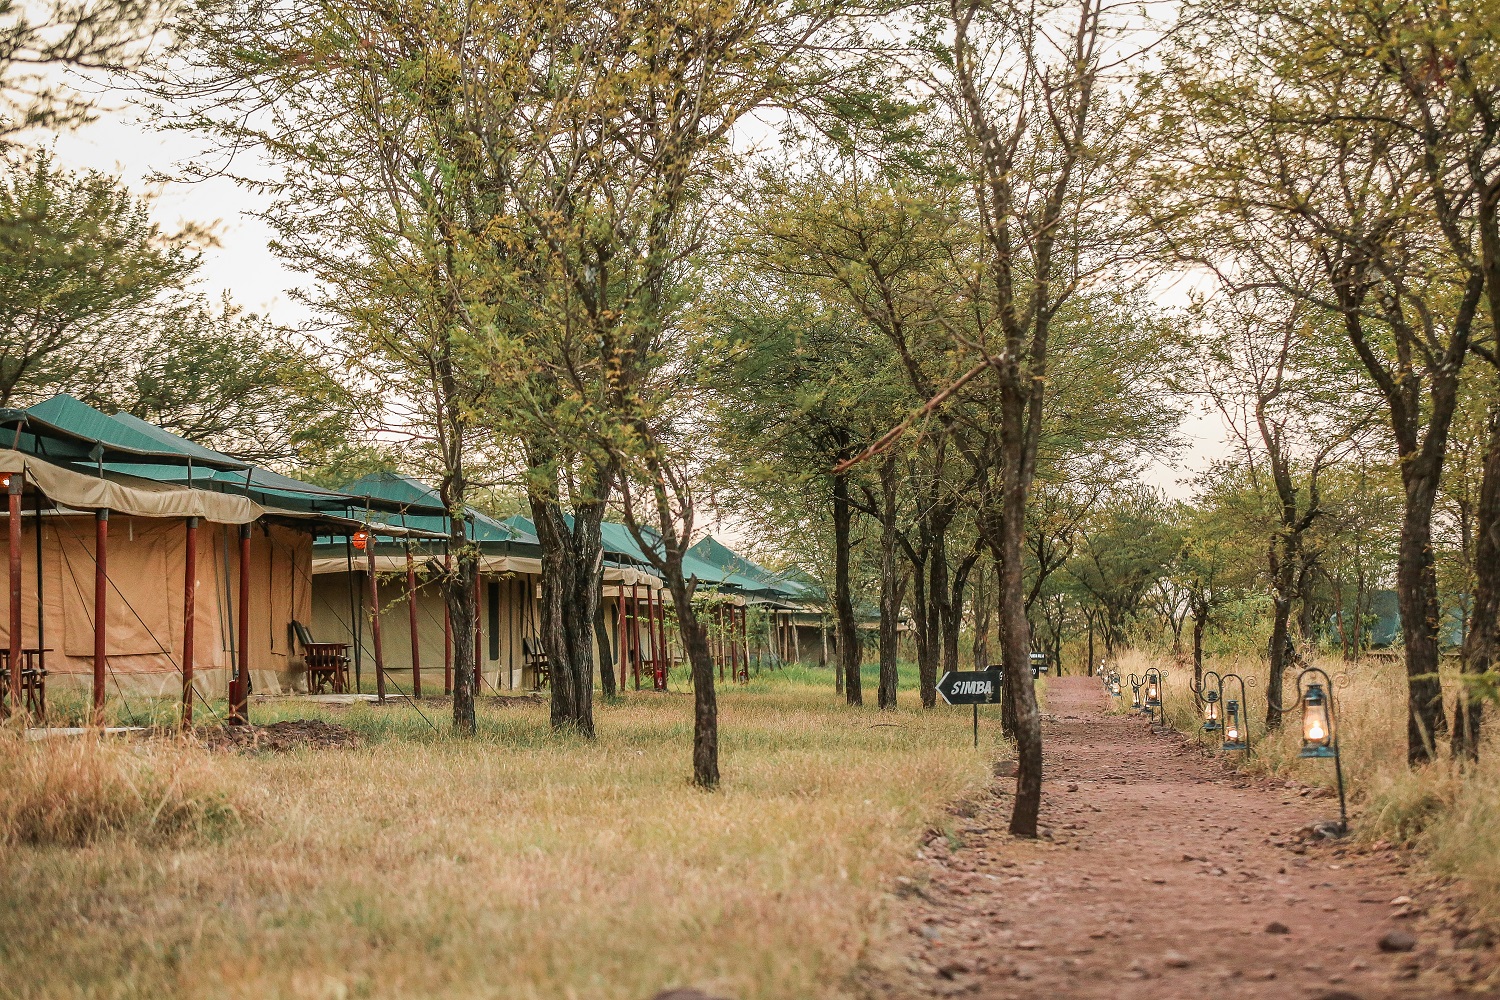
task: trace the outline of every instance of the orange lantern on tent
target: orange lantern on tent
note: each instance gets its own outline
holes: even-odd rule
[[[362,551],[366,549],[369,537],[369,532],[362,530],[358,530],[351,537],[352,543],[354,548]]]

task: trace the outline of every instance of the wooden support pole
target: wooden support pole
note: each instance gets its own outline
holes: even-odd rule
[[[656,594],[657,627],[656,662],[656,690],[666,690],[670,660],[667,653],[666,620],[664,598],[662,591],[658,590]]]
[[[102,728],[104,723],[106,656],[107,586],[107,548],[109,509],[101,509],[96,512],[95,587],[94,616],[94,646],[92,708],[92,723]]]
[[[368,585],[370,600],[370,610],[372,641],[376,679],[378,701],[384,704],[386,697],[382,637],[380,622],[380,610],[376,564],[376,541],[372,532],[367,540],[366,547]]]
[[[240,525],[239,536],[238,650],[238,658],[236,675],[230,687],[230,702],[228,716],[229,724],[244,725],[249,724],[248,701],[250,685],[249,668],[249,612],[251,583],[250,558],[251,524]]]
[[[195,656],[195,627],[196,607],[198,518],[190,517],[185,520],[184,614],[182,658],[181,662],[183,683],[182,696],[181,724],[184,729],[192,727],[193,721],[193,711]]]
[[[739,648],[737,638],[737,628],[738,610],[733,604],[728,607],[728,624],[726,639],[730,652],[729,656],[734,681],[738,683],[742,680],[740,671]]]
[[[415,565],[409,539],[405,543],[406,568],[412,667],[412,695],[413,699],[421,697],[420,649],[418,623],[417,592]]]
[[[21,538],[21,503],[24,480],[23,474],[19,471],[8,474],[7,482],[9,593],[9,638],[8,661],[9,709],[13,712],[22,711],[21,638],[22,615],[21,610],[22,581]],[[37,517],[37,530],[40,530],[40,518]]]
[[[641,639],[638,583],[632,582],[631,587],[630,619],[631,639],[634,655],[632,659],[632,673],[635,690],[640,690],[641,661],[643,653]]]
[[[723,654],[722,635],[724,618],[722,605],[715,604],[713,619],[715,624],[714,648],[715,658],[718,664],[718,672],[720,683],[724,680],[725,667]]]
[[[619,692],[623,694],[627,685],[628,653],[625,617],[624,585],[622,580],[617,586],[617,637],[620,655],[619,660],[620,669]]]
[[[444,599],[444,696],[451,696],[453,687],[453,635],[451,610],[447,596],[447,587],[451,586],[452,562],[450,552],[445,549],[444,558],[444,578],[445,582]]]

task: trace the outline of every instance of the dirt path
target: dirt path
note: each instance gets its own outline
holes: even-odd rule
[[[921,874],[903,886],[906,953],[873,956],[863,979],[871,997],[1090,998],[1172,1000],[1179,998],[1321,998],[1342,1000],[1446,996],[1484,980],[1495,964],[1484,934],[1466,932],[1438,887],[1418,891],[1399,851],[1360,852],[1348,844],[1303,845],[1296,831],[1337,813],[1334,801],[1235,776],[1175,735],[1153,735],[1143,718],[1105,715],[1106,700],[1093,678],[1058,678],[1049,685],[1043,821],[1052,839],[1025,843],[1006,836],[1012,779],[997,781],[997,794],[955,818],[959,844],[935,836],[924,849]],[[1379,942],[1394,931],[1416,939],[1410,951],[1385,952]]]

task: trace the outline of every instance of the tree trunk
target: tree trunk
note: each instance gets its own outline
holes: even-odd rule
[[[1438,672],[1439,658],[1438,632],[1439,600],[1431,536],[1431,516],[1436,494],[1437,476],[1420,474],[1425,470],[1406,468],[1406,503],[1397,562],[1397,594],[1405,648],[1409,696],[1408,729],[1408,762],[1414,765],[1431,761],[1437,743],[1447,735],[1447,724]]]
[[[602,586],[603,555],[601,529],[605,506],[603,499],[576,506],[570,527],[557,500],[533,492],[529,498],[542,554],[541,638],[550,663],[551,723],[554,730],[571,730],[591,740],[595,735],[592,708],[594,662],[594,630]],[[612,484],[612,474],[601,485],[596,494],[607,493]]]
[[[881,465],[880,476],[882,492],[881,523],[880,603],[878,707],[882,710],[895,710],[897,706],[897,673],[901,586],[897,564],[896,455],[893,451]]]
[[[475,699],[476,691],[474,664],[474,625],[478,611],[475,596],[475,587],[478,570],[477,553],[467,546],[465,521],[461,518],[452,518],[449,539],[450,552],[459,553],[452,572],[445,581],[444,596],[453,629],[453,672],[452,714],[454,731],[462,735],[472,735],[476,729]]]
[[[1040,717],[1029,660],[1030,644],[1029,626],[1024,611],[1025,595],[1022,538],[1024,514],[1024,497],[1013,512],[1010,500],[1011,488],[1007,485],[1006,523],[1001,528],[1002,558],[997,567],[1000,596],[1000,622],[1004,686],[1018,759],[1015,799],[1009,830],[1015,836],[1036,837],[1042,785],[1042,766]]]
[[[699,788],[716,789],[720,782],[714,659],[710,648],[705,624],[701,622],[691,600],[691,591],[683,577],[679,559],[675,572],[669,567],[665,573],[677,612],[678,630],[689,661],[694,691],[693,781]]]
[[[1207,623],[1207,608],[1200,603],[1194,610],[1193,651],[1194,672],[1195,686],[1201,687],[1203,667],[1203,641]]]
[[[989,653],[988,641],[990,625],[990,605],[985,586],[986,574],[982,563],[976,566],[976,575],[971,603],[974,625],[973,657],[975,670],[984,670],[988,667]]]
[[[1294,540],[1285,536],[1273,539],[1270,546],[1273,589],[1273,628],[1268,648],[1269,667],[1266,688],[1267,703],[1266,724],[1269,731],[1281,727],[1284,677],[1289,661],[1290,640],[1289,629],[1295,561]]]
[[[596,609],[594,621],[594,638],[599,657],[599,672],[602,694],[607,699],[617,698],[617,693],[614,674],[613,645],[610,640],[606,623],[603,602],[601,598]]]
[[[862,696],[860,670],[861,650],[850,589],[850,538],[851,516],[847,476],[838,475],[834,477],[832,495],[832,510],[835,533],[835,603],[837,648],[840,671],[844,678],[846,703],[850,705],[862,705]]]
[[[1096,655],[1095,646],[1095,620],[1093,612],[1086,612],[1088,654],[1089,664],[1088,671],[1090,676],[1094,676]]]
[[[915,629],[913,638],[918,669],[919,691],[919,701],[923,708],[934,708],[936,703],[936,683],[937,679],[936,644],[933,637],[931,607],[928,592],[927,562],[912,560],[913,605]]]
[[[1500,400],[1491,404],[1488,419],[1488,441],[1484,459],[1479,500],[1475,515],[1475,572],[1471,624],[1463,647],[1463,670],[1466,680],[1486,674],[1495,665],[1500,628]],[[1460,688],[1453,733],[1453,752],[1455,757],[1478,760],[1483,702],[1466,684]]]

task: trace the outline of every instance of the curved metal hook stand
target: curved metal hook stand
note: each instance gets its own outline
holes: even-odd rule
[[[1298,696],[1290,705],[1280,704],[1274,706],[1284,715],[1300,707],[1305,708],[1308,704],[1307,691],[1304,687],[1304,678],[1314,674],[1322,679],[1325,702],[1323,703],[1328,722],[1327,753],[1311,753],[1304,747],[1303,756],[1331,756],[1334,762],[1340,810],[1339,833],[1347,832],[1348,824],[1345,786],[1343,777],[1339,744],[1339,728],[1336,720],[1333,678],[1324,670],[1315,666],[1305,666],[1298,674],[1294,683]]]
[[[1224,751],[1244,751],[1248,754],[1251,750],[1249,708],[1247,692],[1244,678],[1239,674],[1231,672],[1220,677],[1219,684],[1220,700],[1225,702],[1226,722],[1225,736],[1220,749]],[[1238,683],[1239,700],[1224,700],[1224,685],[1228,682]],[[1231,716],[1237,717],[1240,731],[1236,739],[1230,739],[1227,726]]]

